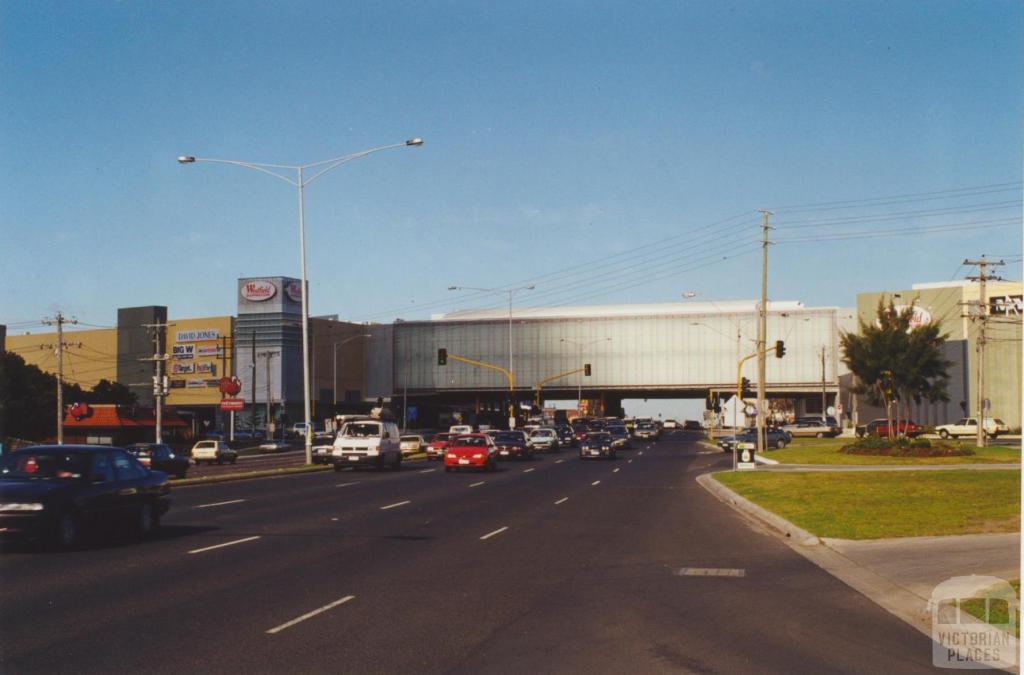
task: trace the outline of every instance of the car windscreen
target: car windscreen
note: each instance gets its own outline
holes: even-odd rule
[[[595,443],[605,443],[610,442],[611,438],[610,434],[606,433],[593,433],[588,435],[587,441]]]
[[[381,430],[380,424],[374,423],[348,423],[343,430],[343,436],[348,437],[375,437],[380,436]]]
[[[446,442],[451,440],[451,434],[447,433],[439,433],[432,436],[431,442]]]
[[[494,440],[498,443],[507,443],[522,442],[522,436],[520,433],[510,432],[503,432],[495,435]]]
[[[53,451],[30,451],[13,453],[0,458],[0,477],[7,478],[65,480],[79,480],[86,472],[90,464],[90,456],[86,453],[55,450]]]
[[[487,442],[486,438],[473,436],[462,436],[455,439],[455,444],[459,446],[486,446]]]

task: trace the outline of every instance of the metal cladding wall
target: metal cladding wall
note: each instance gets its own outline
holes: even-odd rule
[[[700,313],[537,319],[513,315],[513,367],[517,389],[528,390],[538,381],[591,363],[593,376],[583,379],[585,388],[623,389],[686,389],[727,388],[735,386],[738,359],[755,351],[756,313],[752,311],[729,313]],[[410,391],[504,390],[508,387],[506,376],[498,372],[449,360],[446,366],[437,365],[437,350],[444,347],[447,353],[508,368],[508,320],[492,319],[395,323],[394,388],[399,392],[406,385]],[[852,311],[835,308],[806,309],[800,308],[769,312],[767,342],[772,345],[779,339],[785,340],[787,353],[782,360],[769,355],[767,363],[767,383],[770,391],[820,391],[822,377],[821,349],[825,349],[825,380],[833,391],[845,369],[838,361],[839,331],[853,329]],[[577,374],[545,384],[545,389],[577,387]],[[756,358],[744,365],[744,375],[756,383]]]
[[[286,277],[239,278],[237,302],[238,312],[234,338],[236,365],[236,373],[243,385],[240,396],[248,402],[265,404],[267,400],[267,359],[270,359],[270,395],[276,403],[285,402],[294,414],[301,406],[303,398],[301,331],[301,284],[299,280]],[[255,374],[256,388],[254,401],[252,395],[253,361],[256,366]],[[251,346],[255,335],[255,360]]]
[[[167,323],[167,308],[163,306],[143,306],[145,307],[118,308],[116,374],[118,382],[128,387],[138,398],[139,405],[150,406],[154,404],[153,386],[152,379],[156,372],[153,362],[139,360],[152,358],[155,352],[165,353],[167,344],[163,339],[154,346],[153,335],[155,331],[165,338],[166,334],[150,326]]]

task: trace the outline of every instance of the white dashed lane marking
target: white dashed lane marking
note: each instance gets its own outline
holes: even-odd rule
[[[615,468],[613,471],[613,473],[616,473],[620,471],[620,468]]]
[[[601,481],[599,480],[598,480],[591,483],[592,486],[596,486],[599,485]]]
[[[406,505],[411,503],[410,499],[404,501],[380,507],[380,510],[386,510]]]
[[[485,484],[487,482],[485,481],[481,481],[473,484],[471,484],[467,487],[477,487]]]
[[[245,502],[245,499],[235,499],[237,500],[232,500],[213,503],[194,506],[195,509],[214,507],[233,504]]]
[[[195,554],[238,544],[260,539],[260,536],[253,536],[224,543],[188,551],[189,554]]]
[[[436,468],[431,468],[429,469],[425,469],[418,472],[422,474],[429,473],[436,471]]]
[[[535,470],[535,468],[528,468],[524,470],[523,473],[527,473],[531,472]]]
[[[569,499],[568,497],[564,497],[553,503],[556,505],[557,505],[561,504],[565,502]]]
[[[306,620],[340,605],[349,602],[356,597],[350,595],[342,598],[278,626],[266,631],[267,634],[275,634],[289,627]]]
[[[503,527],[484,535],[480,537],[480,540],[486,540],[503,532],[509,529],[507,525]]]

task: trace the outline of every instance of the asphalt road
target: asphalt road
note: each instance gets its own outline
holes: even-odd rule
[[[677,432],[655,444],[641,444],[615,461],[579,461],[570,450],[528,462],[504,462],[497,473],[445,473],[438,463],[408,462],[400,472],[353,471],[314,473],[176,489],[162,534],[146,542],[107,538],[67,554],[8,547],[0,559],[0,668],[5,673],[435,673],[670,673],[914,672],[931,670],[930,641],[768,535],[751,529],[740,516],[702,490],[693,479],[710,465],[725,467],[729,460]],[[742,570],[743,576],[695,576],[682,576],[682,569]]]

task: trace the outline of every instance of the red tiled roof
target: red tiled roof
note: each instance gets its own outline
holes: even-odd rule
[[[76,420],[70,413],[70,407],[65,416],[64,423],[65,428],[124,428],[155,427],[155,414],[153,408],[144,408],[140,406],[119,406],[111,404],[90,404],[91,415],[80,420]],[[164,408],[161,423],[163,428],[180,427],[188,427],[187,423],[181,419],[173,408]]]

